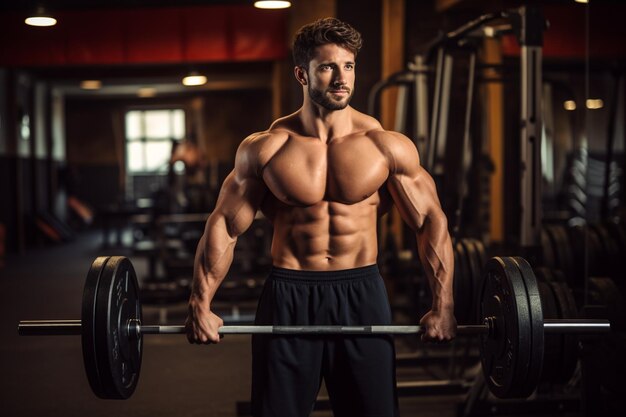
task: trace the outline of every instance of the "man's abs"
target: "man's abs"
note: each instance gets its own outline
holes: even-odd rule
[[[323,201],[308,207],[287,206],[276,201],[273,205],[275,211],[268,215],[273,217],[274,232],[271,251],[273,264],[280,267],[299,270],[337,270],[346,269],[375,264],[377,257],[377,243],[376,232],[378,196],[376,195],[362,202],[350,205],[334,202]]]
[[[389,172],[387,161],[370,139],[364,136],[353,136],[327,143],[311,138],[294,137],[289,139],[263,169],[263,180],[270,192],[263,205],[263,212],[273,221],[274,231],[272,247],[272,257],[275,266],[292,269],[311,270],[338,270],[370,265],[376,262],[377,252],[376,228],[377,224],[377,210],[380,203],[379,189],[384,186]]]

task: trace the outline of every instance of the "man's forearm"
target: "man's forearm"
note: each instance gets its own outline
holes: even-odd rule
[[[429,283],[432,295],[432,310],[452,309],[454,305],[453,294],[453,286],[454,258],[451,241],[447,228],[447,223],[445,218],[441,219],[429,217],[417,234],[418,248],[419,256]]]
[[[217,224],[209,224],[204,234],[199,243],[196,253],[194,264],[194,275],[192,287],[192,296],[200,302],[204,304],[209,305],[229,269],[233,259],[234,250],[237,239],[229,234],[226,227],[220,227],[219,221]]]

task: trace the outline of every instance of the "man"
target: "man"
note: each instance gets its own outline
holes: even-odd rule
[[[433,180],[420,166],[416,146],[404,135],[383,130],[378,121],[349,107],[355,80],[355,58],[361,46],[361,35],[349,25],[334,18],[326,18],[302,27],[294,39],[295,78],[302,85],[303,105],[297,112],[275,121],[267,131],[254,134],[242,141],[237,153],[233,172],[225,179],[216,207],[207,222],[206,229],[198,247],[187,324],[189,341],[195,343],[219,343],[218,329],[224,322],[211,311],[211,301],[231,263],[237,237],[249,227],[259,208],[273,224],[274,231],[271,253],[273,265],[260,300],[256,317],[257,324],[292,325],[357,325],[390,324],[391,315],[383,283],[377,269],[377,217],[393,202],[417,236],[419,253],[433,293],[432,308],[420,321],[428,329],[422,336],[425,341],[448,341],[456,334],[452,294],[453,255],[446,219],[440,207]],[[254,335],[253,343],[252,409],[255,416],[306,416],[310,414],[323,377],[336,416],[397,416],[393,339],[387,336],[288,336]]]

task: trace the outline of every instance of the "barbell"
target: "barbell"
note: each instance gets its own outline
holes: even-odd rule
[[[482,324],[457,326],[458,335],[479,336],[480,340],[482,369],[489,388],[499,398],[527,397],[534,391],[539,381],[543,363],[544,333],[598,333],[610,331],[610,323],[606,320],[544,320],[536,278],[530,265],[521,257],[495,257],[487,262],[484,282],[481,293],[480,312]],[[185,327],[181,325],[143,325],[137,278],[132,264],[127,257],[97,257],[88,272],[83,293],[81,320],[35,320],[19,322],[18,333],[25,336],[46,335],[81,335],[83,357],[87,378],[94,394],[102,399],[128,399],[133,393],[138,383],[141,366],[144,334],[185,334]],[[217,331],[221,334],[271,334],[287,336],[310,335],[344,335],[417,334],[425,332],[424,326],[367,325],[363,326],[327,325],[323,326],[223,326]]]

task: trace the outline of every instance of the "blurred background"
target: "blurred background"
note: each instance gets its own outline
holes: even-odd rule
[[[529,258],[543,281],[558,275],[563,286],[547,295],[572,301],[554,316],[584,315],[588,305],[604,305],[605,313],[622,323],[626,248],[624,197],[625,133],[626,4],[616,0],[491,1],[487,0],[293,0],[271,10],[247,0],[79,0],[0,1],[0,276],[4,380],[0,393],[7,415],[109,413],[125,415],[198,414],[204,387],[221,388],[220,380],[194,385],[193,401],[177,390],[178,405],[151,407],[174,394],[161,394],[158,371],[130,409],[94,402],[81,372],[79,345],[66,339],[20,340],[15,334],[17,319],[79,317],[83,278],[95,256],[115,254],[129,256],[136,268],[147,319],[179,323],[184,320],[195,249],[225,176],[231,171],[237,146],[249,134],[267,129],[274,119],[296,111],[302,103],[301,86],[294,80],[290,43],[299,26],[330,15],[350,23],[363,34],[364,45],[357,59],[357,78],[352,107],[378,118],[385,128],[403,132],[417,144],[424,167],[434,176],[455,244],[457,317],[463,323],[475,319],[483,266],[488,256],[521,254]],[[476,372],[476,343],[424,349],[414,340],[401,340],[397,349],[408,358],[398,373],[412,381],[456,381],[440,393],[437,383],[412,391],[400,402],[406,413],[454,414],[467,409],[467,400]],[[543,378],[549,399],[544,412],[576,414],[623,411],[625,361],[616,353],[626,346],[621,335],[591,356],[610,356],[615,362],[596,364],[609,375],[583,384],[579,349],[568,343],[573,360]],[[428,289],[417,258],[414,238],[394,209],[379,221],[380,263],[397,323],[413,323],[428,306]],[[231,322],[250,322],[270,263],[271,226],[260,213],[251,228],[240,238],[232,268],[217,298],[217,309]],[[243,381],[215,401],[214,415],[234,415],[234,404],[248,399],[248,338],[231,337],[225,346],[247,359],[211,358],[211,367],[232,366]],[[202,354],[184,345],[186,341],[166,342],[156,335],[154,367],[182,354],[189,374],[203,379],[203,368],[192,365]],[[61,399],[60,392],[81,386],[77,402]],[[51,359],[69,351],[70,365]],[[488,400],[479,413],[499,413]],[[439,395],[452,395],[454,405],[441,403]],[[58,354],[39,358],[37,347]],[[53,383],[68,368],[63,385]],[[418,362],[435,356],[435,362]]]

